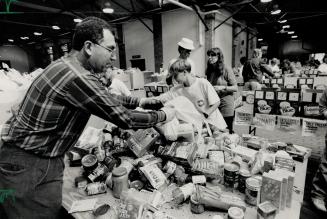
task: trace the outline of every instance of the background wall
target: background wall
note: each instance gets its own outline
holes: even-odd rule
[[[190,59],[192,59],[195,64],[195,72],[199,75],[204,75],[205,67],[205,57],[204,44],[200,45],[199,41],[200,37],[204,37],[204,31],[199,24],[199,20],[195,12],[190,11],[184,9],[180,9],[173,11],[162,14],[162,29],[163,51],[163,65],[165,69],[166,69],[170,60],[179,56],[177,44],[183,36],[193,40],[195,48],[190,55]],[[199,35],[199,27],[201,28],[200,33],[202,36]]]
[[[17,46],[13,45],[2,45],[4,46],[0,46],[0,60],[10,60],[11,64],[11,67],[17,70],[22,73],[25,72],[29,72],[31,64],[32,66],[33,64],[33,59],[32,57],[28,57],[28,53],[23,49]]]
[[[126,60],[127,68],[132,66],[130,61],[133,55],[141,55],[141,58],[145,59],[146,70],[154,71],[154,60],[153,35],[139,20],[134,20],[123,25],[123,30],[124,40],[126,55]],[[143,20],[152,30],[152,20],[143,19]]]
[[[227,21],[222,25],[218,27],[215,31],[215,40],[214,45],[222,50],[224,57],[225,64],[230,67],[232,67],[232,56],[233,36],[232,19],[230,19]],[[217,14],[216,19],[216,26],[220,24],[225,19],[230,16],[230,13],[223,11],[223,15]]]

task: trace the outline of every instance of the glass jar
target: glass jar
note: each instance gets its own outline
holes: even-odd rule
[[[113,170],[112,175],[113,191],[113,195],[114,197],[119,199],[121,194],[123,190],[128,190],[129,185],[128,184],[128,176],[127,171],[125,167],[118,167]]]

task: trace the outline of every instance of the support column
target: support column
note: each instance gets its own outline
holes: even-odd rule
[[[119,57],[120,69],[125,69],[127,68],[126,61],[126,53],[125,49],[124,38],[122,24],[117,24],[116,26],[117,30],[118,44],[119,53]]]
[[[155,72],[160,73],[161,64],[163,63],[163,51],[162,32],[162,23],[161,14],[156,14],[152,16],[153,22],[153,34],[154,48]]]
[[[208,58],[206,54],[206,51],[210,49],[215,46],[215,29],[214,31],[215,26],[215,22],[216,14],[214,13],[210,14],[205,15],[205,22],[207,25],[209,29],[209,30],[205,32],[205,60],[207,64]]]

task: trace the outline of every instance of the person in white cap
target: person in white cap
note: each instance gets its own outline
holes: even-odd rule
[[[188,61],[189,64],[190,62],[191,68],[191,74],[194,75],[195,75],[194,68],[195,70],[195,66],[193,61],[189,58],[191,51],[195,49],[193,41],[187,38],[184,37],[177,43],[178,47],[179,57],[173,59],[169,61],[168,68],[168,72],[172,64],[178,59],[183,59]],[[168,85],[174,85],[178,84],[174,81],[173,77],[168,73],[166,81]]]

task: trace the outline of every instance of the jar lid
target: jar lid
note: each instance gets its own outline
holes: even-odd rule
[[[136,181],[132,181],[130,184],[130,188],[134,188],[135,189],[140,190],[144,187],[144,183],[143,182],[139,180],[134,180]]]
[[[85,155],[82,159],[81,162],[84,168],[85,167],[90,167],[94,166],[97,162],[97,157],[95,155],[91,154],[89,154]]]
[[[228,210],[228,214],[230,218],[236,219],[240,219],[244,218],[244,213],[242,209],[237,207],[230,207]]]
[[[122,176],[128,173],[127,172],[127,171],[125,167],[119,167],[115,168],[112,172],[113,176],[118,176],[116,177]]]
[[[250,177],[251,175],[250,171],[246,169],[240,169],[239,174],[242,176],[246,177]]]
[[[239,170],[239,168],[236,164],[232,163],[225,163],[224,165],[224,169],[228,171],[234,172]]]
[[[270,201],[266,201],[258,205],[258,213],[264,216],[268,216],[274,214],[277,210],[277,209]]]
[[[247,179],[246,180],[246,186],[251,189],[258,189],[262,186],[261,185],[260,181],[252,177]]]

